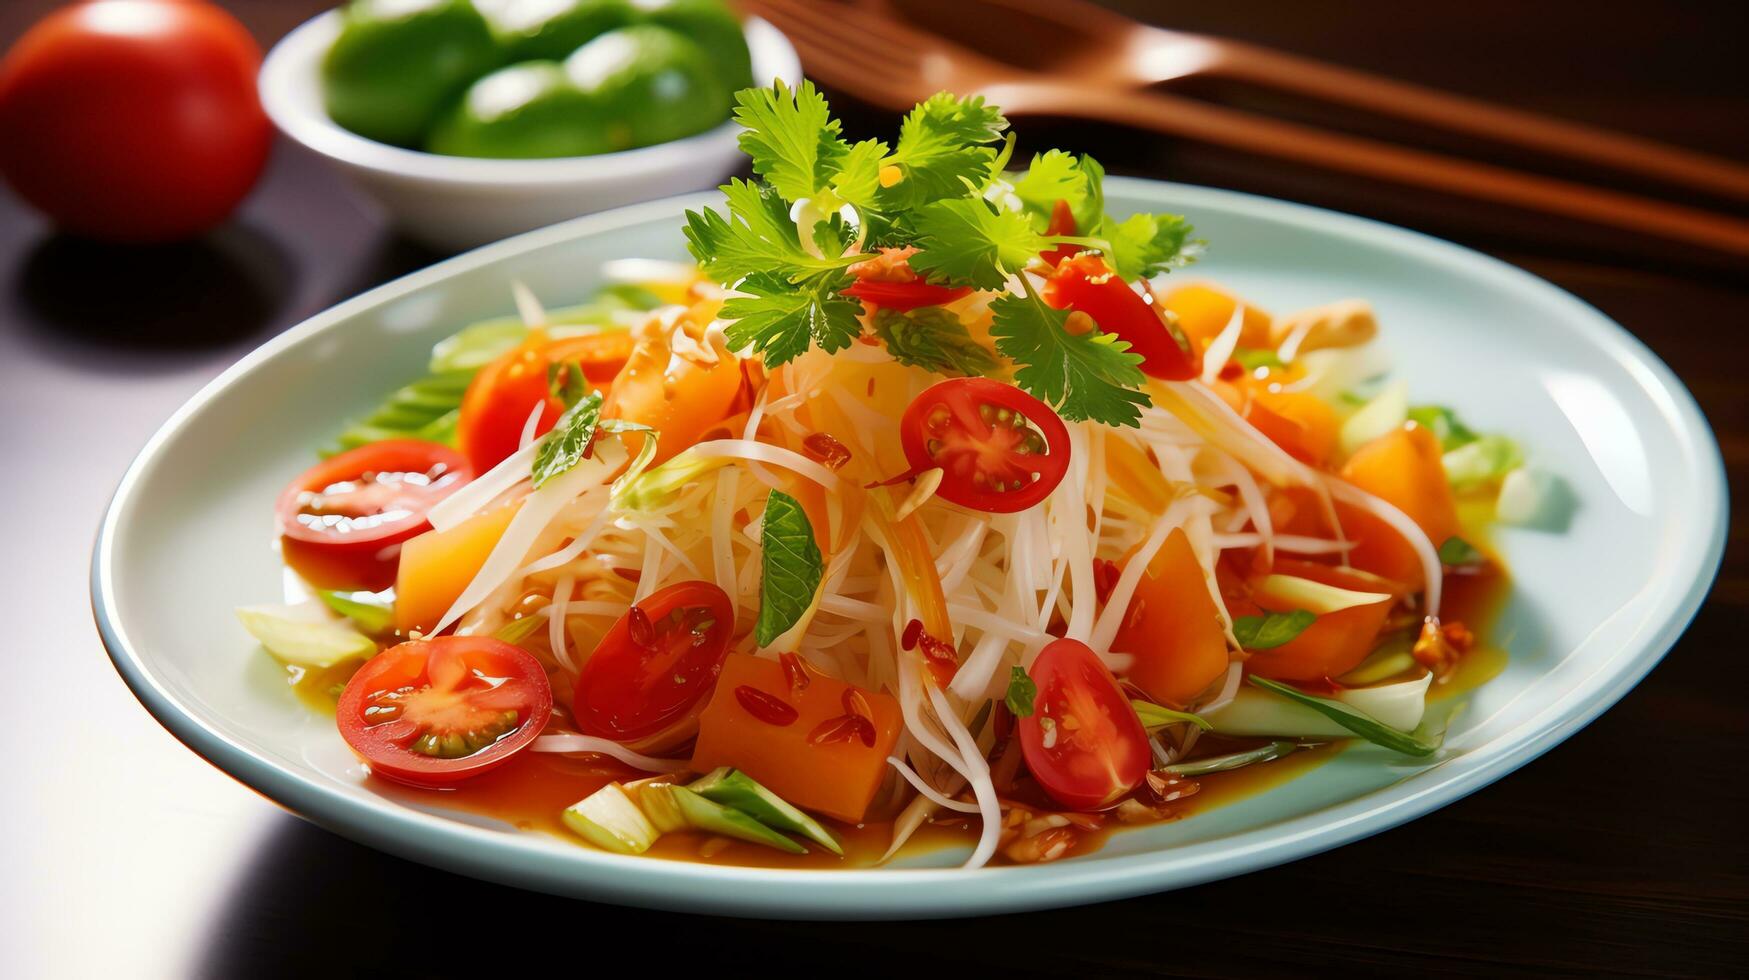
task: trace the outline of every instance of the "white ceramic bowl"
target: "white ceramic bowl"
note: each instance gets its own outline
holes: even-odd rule
[[[1296,859],[1392,827],[1485,786],[1562,741],[1616,701],[1668,651],[1704,598],[1723,552],[1726,493],[1718,447],[1688,392],[1642,344],[1589,306],[1525,272],[1451,244],[1354,217],[1222,191],[1116,178],[1106,184],[1109,210],[1185,212],[1212,246],[1194,274],[1219,280],[1270,309],[1294,309],[1353,295],[1373,301],[1387,348],[1417,399],[1454,406],[1472,426],[1517,437],[1535,465],[1564,479],[1578,503],[1564,532],[1503,527],[1494,538],[1514,571],[1514,589],[1492,637],[1511,654],[1503,673],[1473,693],[1438,757],[1412,761],[1364,744],[1272,789],[1181,820],[1120,831],[1099,852],[1040,866],[958,869],[964,849],[910,855],[880,870],[768,870],[627,857],[442,808],[440,796],[404,794],[366,777],[327,717],[313,714],[286,688],[284,674],[239,627],[231,609],[280,596],[282,573],[271,545],[275,496],[341,424],[423,369],[431,344],[467,322],[508,311],[513,280],[555,306],[587,297],[606,259],[683,257],[682,210],[716,202],[715,194],[645,204],[550,227],[440,263],[337,306],[272,339],[198,393],[153,437],[124,477],[101,527],[92,572],[98,626],[117,668],[151,713],[190,747],[252,788],[332,830],[399,855],[492,880],[596,900],[750,916],[845,918],[964,915],[1100,901],[1187,885]],[[1654,764],[1648,756],[1611,760],[1620,769]]]
[[[421,241],[445,251],[465,249],[576,216],[646,200],[715,187],[745,160],[736,145],[740,127],[731,121],[694,136],[657,145],[602,155],[529,160],[456,157],[420,152],[370,140],[342,128],[329,117],[323,105],[319,65],[341,28],[341,13],[337,10],[321,14],[287,34],[269,53],[260,72],[259,88],[264,110],[285,135],[336,164],[352,182],[380,204],[397,226]],[[768,83],[777,77],[794,86],[802,75],[797,53],[780,31],[760,18],[748,18],[744,26],[755,78]]]

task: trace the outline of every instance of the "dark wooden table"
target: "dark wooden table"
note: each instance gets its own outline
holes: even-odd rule
[[[1095,907],[985,920],[821,925],[682,917],[571,902],[484,884],[380,855],[317,829],[257,798],[182,748],[144,713],[111,670],[91,625],[85,581],[90,542],[102,506],[129,458],[164,417],[200,384],[267,337],[352,294],[437,258],[392,237],[372,210],[315,159],[281,145],[265,179],[233,222],[200,244],[144,252],[101,248],[58,237],[3,191],[0,195],[0,493],[0,600],[7,626],[0,699],[10,739],[0,786],[0,976],[234,976],[449,972],[479,958],[498,973],[524,970],[527,949],[557,952],[580,975],[607,969],[609,949],[643,959],[645,969],[839,976],[913,971],[1059,975],[1375,973],[1749,975],[1749,658],[1749,527],[1734,519],[1723,573],[1691,630],[1649,678],[1598,722],[1519,773],[1415,823],[1311,859],[1200,888]],[[1440,6],[1370,0],[1343,4],[1128,4],[1136,13],[1749,159],[1749,73],[1743,69],[1741,3],[1638,4],[1486,0]],[[1029,124],[1027,143],[1090,149],[1114,170],[1261,192],[1393,220],[1487,250],[1581,295],[1645,339],[1689,384],[1718,432],[1733,483],[1749,478],[1749,270],[1649,242],[1309,173],[1198,147],[1064,123]],[[323,0],[255,0],[230,4],[266,45],[324,5]],[[0,42],[10,42],[49,2],[0,3]],[[853,130],[893,125],[840,99]],[[1218,92],[1241,104],[1266,104],[1255,93]]]

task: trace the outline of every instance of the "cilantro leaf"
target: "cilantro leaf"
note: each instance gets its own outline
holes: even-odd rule
[[[902,364],[919,367],[950,376],[978,376],[993,374],[999,367],[998,361],[988,349],[976,341],[956,315],[938,307],[927,307],[907,313],[883,308],[873,318],[872,327],[891,355]]]
[[[1129,344],[1096,330],[1077,335],[1069,333],[1065,325],[1069,313],[1046,306],[1029,288],[1027,297],[1005,295],[992,302],[993,323],[991,329],[999,353],[1020,365],[1014,380],[1022,388],[1055,407],[1062,417],[1071,421],[1091,419],[1118,427],[1140,425],[1140,408],[1149,404],[1149,396],[1139,389],[1146,381],[1138,366],[1143,358],[1129,351]]]
[[[1277,648],[1293,640],[1316,621],[1316,615],[1306,610],[1294,610],[1288,613],[1268,612],[1260,616],[1236,616],[1233,623],[1234,635],[1244,650],[1259,651]]]
[[[823,575],[824,562],[806,512],[794,498],[778,490],[769,493],[761,527],[761,603],[755,627],[755,641],[762,646],[768,645],[795,625],[811,605]]]
[[[861,256],[815,257],[804,250],[798,237],[796,224],[789,219],[789,209],[775,191],[751,182],[733,179],[721,188],[730,206],[728,219],[708,207],[699,212],[687,212],[686,236],[690,250],[704,272],[725,285],[755,273],[775,273],[792,280],[854,264]]]
[[[1194,229],[1182,216],[1169,214],[1135,214],[1116,224],[1107,219],[1101,227],[1101,236],[1112,245],[1106,254],[1108,263],[1119,276],[1128,280],[1146,279],[1166,270],[1187,264],[1195,254],[1190,237]]]
[[[910,258],[910,265],[930,278],[989,289],[1003,288],[1010,273],[1018,272],[1046,247],[1046,239],[1035,230],[1025,214],[996,210],[978,198],[934,201],[918,210],[913,217],[919,251]]]
[[[737,93],[734,120],[746,128],[739,138],[740,148],[752,159],[753,169],[788,201],[814,197],[818,189],[826,187],[851,148],[839,135],[841,124],[831,117],[828,104],[812,83],[804,79],[793,92],[779,79],[771,88],[748,88]]]
[[[1075,217],[1078,231],[1087,234],[1097,231],[1104,220],[1102,184],[1104,169],[1088,155],[1077,157],[1055,148],[1033,157],[1026,172],[1013,182],[1014,193],[1036,219],[1035,223],[1042,231],[1053,212],[1058,200],[1066,201]]]
[[[1442,542],[1438,549],[1438,555],[1442,564],[1449,566],[1459,566],[1479,563],[1484,557],[1480,551],[1461,537],[1453,536]]]
[[[898,142],[884,163],[900,168],[902,178],[890,187],[882,188],[878,196],[881,207],[886,210],[918,208],[931,201],[964,195],[967,182],[976,182],[985,176],[997,150],[985,145],[1000,138],[1008,124],[996,106],[986,104],[982,96],[962,98],[943,91],[918,104],[903,121]]]
[[[880,189],[879,174],[889,148],[884,141],[869,139],[858,143],[851,147],[843,160],[839,171],[831,180],[832,189],[840,199],[865,211],[873,208]]]
[[[757,273],[747,276],[737,288],[748,295],[731,298],[722,306],[721,317],[730,321],[725,334],[730,347],[739,350],[750,345],[764,356],[767,365],[775,367],[801,355],[815,342],[828,354],[844,348],[861,333],[861,304],[839,295],[839,290],[851,284],[849,275],[821,276],[799,286],[775,273]]]
[[[1010,712],[1017,718],[1028,717],[1033,714],[1037,688],[1036,684],[1023,667],[1015,666],[1011,668],[1009,683],[1004,702]]]
[[[532,471],[532,486],[537,489],[552,479],[568,471],[589,454],[604,397],[597,391],[590,394],[565,411],[537,449]]]

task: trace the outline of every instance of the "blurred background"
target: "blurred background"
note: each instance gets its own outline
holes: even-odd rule
[[[358,847],[275,810],[176,744],[135,702],[106,661],[90,622],[85,576],[92,533],[114,482],[154,428],[200,385],[266,338],[348,297],[499,233],[466,197],[435,199],[445,174],[490,188],[517,166],[536,166],[564,191],[508,209],[527,228],[601,206],[715,184],[736,167],[732,153],[710,174],[724,109],[663,132],[502,127],[454,108],[491,67],[438,85],[446,113],[417,134],[363,134],[328,117],[321,83],[360,86],[353,125],[371,131],[370,74],[318,68],[339,25],[285,56],[281,89],[255,88],[261,56],[331,5],[320,0],[110,0],[97,8],[184,7],[75,13],[50,0],[0,3],[0,275],[0,454],[19,471],[0,491],[10,530],[0,589],[16,629],[5,706],[25,744],[0,792],[0,975],[288,975],[389,964],[412,974],[444,973],[460,953],[429,940],[437,906],[571,935],[602,932],[628,945],[714,949],[728,968],[874,972],[894,956],[937,967],[1092,973],[1508,972],[1739,975],[1749,966],[1749,798],[1737,752],[1749,720],[1715,673],[1749,628],[1749,533],[1736,519],[1716,592],[1676,652],[1617,707],[1534,767],[1433,815],[1330,855],[1197,889],[1105,906],[997,920],[881,926],[744,923],[590,907],[455,878]],[[1742,2],[1342,3],[1099,3],[1112,14],[1196,36],[1161,47],[1149,70],[1202,69],[1169,84],[1119,83],[1118,46],[1089,31],[1133,27],[1088,16],[1079,32],[998,14],[999,3],[856,4],[971,52],[958,66],[1007,85],[1023,71],[1075,84],[1019,120],[1018,158],[1053,145],[1087,150],[1114,172],[1236,189],[1377,218],[1476,247],[1572,290],[1639,335],[1685,379],[1716,428],[1734,483],[1749,469],[1749,391],[1735,362],[1749,314],[1749,77],[1742,58],[1749,17]],[[825,89],[852,139],[894,131],[893,83],[930,88],[942,64],[911,58],[882,71],[812,16],[832,3],[748,3],[787,35],[738,55],[675,21],[697,48],[673,54],[702,88],[793,58]],[[1401,113],[1378,115],[1350,103],[1393,95],[1336,67],[1594,129],[1577,132],[1411,92]],[[1152,128],[1114,120],[1122,84],[1186,102]],[[1496,137],[1527,125],[1540,150],[1451,127],[1461,116]],[[630,120],[649,116],[638,81],[617,81]],[[629,175],[594,157],[617,149],[646,154]],[[695,172],[664,184],[676,139]],[[208,108],[193,124],[162,107],[184,97]],[[1198,106],[1236,112],[1197,136]],[[523,81],[561,113],[569,94]],[[1661,764],[1624,773],[1617,760],[1649,754]],[[362,65],[412,44],[389,37]],[[1289,922],[1275,910],[1327,896]],[[185,122],[190,156],[171,152]],[[1380,142],[1417,155],[1369,155]]]

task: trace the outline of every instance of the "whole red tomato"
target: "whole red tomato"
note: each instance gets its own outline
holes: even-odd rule
[[[161,241],[189,237],[222,222],[254,184],[265,162],[272,134],[254,87],[261,50],[236,19],[213,5],[191,0],[98,0],[59,9],[26,32],[0,62],[0,172],[19,194],[72,232],[113,241]]]

